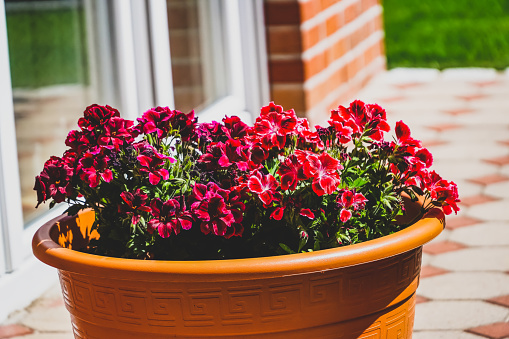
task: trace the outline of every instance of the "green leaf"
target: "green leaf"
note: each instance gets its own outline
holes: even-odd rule
[[[294,254],[297,253],[290,248],[290,247],[285,244],[281,243],[279,243],[279,245],[283,250],[289,254]]]
[[[362,186],[369,182],[370,181],[364,178],[357,178],[351,185],[352,188],[357,188]]]

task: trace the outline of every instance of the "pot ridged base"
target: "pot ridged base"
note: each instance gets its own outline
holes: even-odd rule
[[[257,279],[244,281],[174,282],[169,272],[167,281],[139,281],[89,276],[60,270],[59,275],[66,306],[70,313],[76,338],[98,339],[109,338],[209,338],[245,337],[282,338],[375,338],[394,339],[411,338],[415,300],[415,291],[418,285],[421,259],[421,247],[409,252],[367,264],[269,279]]]

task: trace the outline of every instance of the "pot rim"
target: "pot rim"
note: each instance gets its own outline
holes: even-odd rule
[[[108,257],[84,253],[62,247],[51,239],[50,232],[60,219],[66,217],[65,213],[49,221],[39,228],[33,238],[32,245],[35,256],[44,263],[61,270],[99,277],[107,276],[122,279],[133,279],[133,275],[141,275],[143,280],[167,280],[170,273],[174,281],[201,281],[206,280],[215,281],[248,280],[300,274],[308,272],[323,271],[375,261],[401,254],[421,246],[436,237],[444,228],[445,222],[434,217],[423,218],[416,223],[391,235],[357,244],[312,252],[266,257],[238,259],[191,261],[175,261],[143,260]]]

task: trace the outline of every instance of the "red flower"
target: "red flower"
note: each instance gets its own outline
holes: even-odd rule
[[[383,139],[383,133],[389,131],[390,127],[386,121],[386,112],[378,105],[365,105],[362,101],[356,100],[351,103],[349,107],[339,106],[338,109],[331,112],[331,121],[341,123],[343,127],[348,127],[352,128],[352,134],[357,135],[367,130],[367,135],[373,139],[378,141]],[[336,124],[334,127],[339,128]]]
[[[120,196],[124,202],[118,206],[118,212],[122,214],[126,214],[132,217],[131,221],[134,226],[139,222],[140,218],[139,212],[149,212],[151,211],[150,207],[146,206],[146,201],[148,197],[144,192],[138,189],[134,193],[128,192],[121,192]]]
[[[249,177],[247,185],[250,191],[258,194],[259,197],[265,206],[267,206],[275,199],[274,195],[278,186],[278,184],[276,180],[271,174],[263,175],[258,171],[256,171]]]
[[[270,150],[273,146],[279,149],[284,149],[287,134],[293,132],[297,122],[297,118],[293,110],[282,112],[282,106],[277,106],[272,103],[268,107],[263,107],[261,115],[257,118],[252,130],[252,132],[260,141],[261,146],[266,150]]]
[[[270,216],[271,218],[279,221],[280,220],[283,218],[285,207],[277,207],[271,214]]]
[[[111,118],[120,116],[120,113],[115,109],[107,105],[106,106],[102,106],[95,104],[86,108],[84,112],[84,117],[78,120],[78,124],[82,130],[93,131],[97,128],[101,128],[105,126]]]
[[[223,120],[224,125],[222,129],[227,137],[230,139],[240,139],[244,138],[249,130],[249,126],[240,120],[240,118],[236,116],[231,117],[225,117]]]
[[[288,157],[281,163],[279,168],[277,172],[281,177],[280,179],[281,183],[281,189],[286,190],[295,190],[297,185],[299,181],[307,179],[307,177],[304,173],[302,163],[298,160],[296,156],[292,154]]]
[[[306,217],[310,219],[314,219],[315,217],[314,213],[309,209],[307,208],[303,209],[301,209],[299,213],[301,215]]]
[[[173,110],[170,119],[170,123],[173,129],[178,130],[182,141],[187,142],[191,140],[195,140],[196,136],[195,125],[196,127],[196,119],[194,114],[194,110],[186,114],[176,110]]]
[[[449,215],[454,211],[456,214],[460,210],[456,203],[460,202],[458,194],[457,186],[454,182],[445,180],[440,177],[435,171],[427,173],[427,176],[423,178],[425,187],[429,190],[431,198],[441,204],[443,210],[445,214]]]
[[[303,172],[306,177],[313,179],[312,188],[315,193],[319,196],[326,194],[332,194],[336,189],[340,183],[340,179],[338,171],[343,168],[338,160],[333,158],[325,152],[317,156],[313,153],[296,152],[296,155],[303,164]]]
[[[403,146],[417,147],[421,147],[421,144],[419,140],[414,139],[411,137],[411,133],[409,127],[402,121],[398,121],[396,124],[395,131],[398,142],[398,145]]]
[[[157,230],[161,237],[166,238],[170,236],[172,232],[176,235],[179,234],[181,229],[188,230],[192,228],[192,218],[190,213],[183,209],[177,199],[171,199],[164,202],[158,198],[155,198],[151,203],[152,214],[156,217],[150,220],[147,225],[148,232],[151,233],[155,230]]]
[[[352,212],[351,211],[346,209],[342,209],[340,213],[340,220],[344,223],[348,221],[352,216]]]

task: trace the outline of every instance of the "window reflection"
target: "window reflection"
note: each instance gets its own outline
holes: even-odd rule
[[[178,0],[167,0],[171,58],[175,104],[176,109],[186,112],[192,109],[199,110],[209,105],[226,94],[225,65],[223,37],[220,13],[220,1]]]
[[[43,0],[21,1],[5,0],[10,65],[12,82],[19,167],[20,173],[23,213],[25,224],[48,210],[46,204],[35,209],[36,195],[33,190],[34,178],[42,170],[44,161],[53,155],[61,155],[65,149],[64,141],[69,130],[78,128],[76,123],[86,106],[106,98],[100,98],[96,86],[90,84],[99,77],[91,70],[97,68],[94,52],[94,33],[90,27],[90,11],[97,7],[96,1],[74,0]],[[101,58],[112,58],[103,53]],[[108,31],[100,33],[108,36]]]

